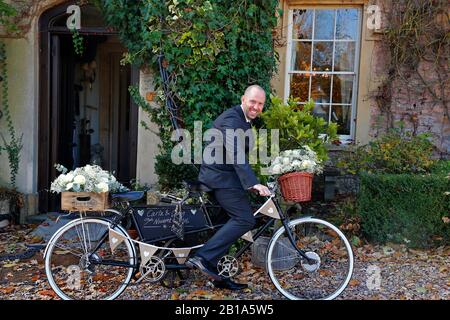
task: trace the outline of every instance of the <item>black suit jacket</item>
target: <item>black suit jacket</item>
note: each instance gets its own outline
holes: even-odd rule
[[[222,164],[215,163],[211,164],[202,163],[199,174],[198,180],[207,186],[212,189],[228,189],[232,188],[243,189],[247,189],[259,183],[248,161],[248,153],[254,142],[253,135],[248,136],[244,144],[238,144],[235,138],[234,143],[234,149],[231,145],[233,139],[228,133],[228,137],[225,129],[241,129],[245,132],[246,130],[251,129],[251,125],[246,120],[241,106],[237,105],[223,112],[213,123],[213,128],[220,130],[222,134],[223,141],[212,141],[207,148],[221,148],[223,156]],[[226,162],[226,154],[230,157],[230,161]],[[241,158],[245,154],[245,159]]]

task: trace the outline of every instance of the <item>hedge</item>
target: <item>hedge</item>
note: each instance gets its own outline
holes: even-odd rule
[[[411,247],[428,247],[447,243],[450,239],[450,224],[448,220],[450,213],[450,195],[446,194],[450,191],[450,179],[444,175],[433,174],[429,175],[395,174],[361,174],[360,190],[357,201],[358,213],[361,218],[361,225],[362,231],[369,240],[380,243],[392,242],[397,243],[404,243]]]

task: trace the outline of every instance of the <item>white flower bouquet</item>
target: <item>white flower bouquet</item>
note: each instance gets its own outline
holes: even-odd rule
[[[306,145],[298,149],[282,151],[272,162],[268,172],[273,175],[278,176],[277,180],[280,185],[281,192],[285,200],[297,202],[307,201],[311,200],[312,184],[313,175],[323,172],[323,167],[322,163],[318,158],[316,152]]]
[[[126,187],[119,183],[113,175],[107,171],[96,165],[88,165],[81,167],[69,172],[64,166],[58,164],[54,166],[61,174],[52,182],[50,190],[55,193],[68,192],[105,192],[116,193],[130,191]]]
[[[269,169],[270,174],[275,175],[280,175],[292,172],[306,172],[312,174],[318,174],[322,173],[323,169],[322,162],[318,158],[316,152],[311,149],[310,147],[306,145],[299,149],[289,150],[283,151],[273,160]]]

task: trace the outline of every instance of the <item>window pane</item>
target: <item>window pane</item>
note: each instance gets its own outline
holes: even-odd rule
[[[296,70],[307,71],[311,70],[311,42],[293,42],[292,55],[292,60],[291,62],[292,70]]]
[[[332,62],[333,46],[333,42],[314,42],[313,65],[313,71],[332,71]]]
[[[293,39],[312,39],[312,28],[313,10],[294,10],[293,15],[293,19],[294,27],[292,35]]]
[[[329,120],[329,105],[321,105],[315,104],[314,106],[313,113],[315,116],[320,117],[324,119],[327,124]]]
[[[351,115],[351,106],[340,106],[332,105],[332,110],[331,121],[337,123],[338,125],[338,129],[337,133],[339,134],[346,135],[350,135]]]
[[[330,101],[331,78],[331,75],[323,74],[319,75],[315,74],[317,75],[312,76],[311,91],[311,99],[312,99],[317,103],[329,103]]]
[[[356,40],[358,32],[358,18],[359,14],[357,9],[337,9],[336,34],[336,39],[347,39]]]
[[[333,103],[350,104],[352,103],[353,83],[354,75],[333,75]]]
[[[355,55],[355,42],[336,42],[335,46],[335,52],[334,71],[354,71]]]
[[[330,40],[334,39],[334,16],[335,10],[316,10],[315,15],[315,32],[314,39],[325,40]]]
[[[299,102],[306,102],[310,99],[308,99],[309,91],[309,84],[310,78],[311,77],[300,74],[291,74],[290,89],[290,96],[294,98],[294,99],[297,98]]]

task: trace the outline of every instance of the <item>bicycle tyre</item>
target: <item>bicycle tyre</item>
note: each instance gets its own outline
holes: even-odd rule
[[[294,249],[288,238],[286,230],[283,226],[276,231],[269,243],[266,254],[266,269],[273,284],[282,295],[291,300],[330,300],[339,296],[349,283],[353,272],[353,253],[350,244],[343,233],[336,227],[327,221],[309,217],[292,220],[288,226],[293,232],[294,238],[297,246],[307,253],[308,257],[316,259],[316,263],[310,264]],[[312,231],[311,235],[306,233],[307,230]],[[321,234],[322,238],[317,237]]]
[[[58,230],[49,241],[44,253],[45,269],[49,284],[58,296],[64,300],[112,300],[116,298],[124,291],[131,279],[135,268],[130,267],[95,264],[90,264],[86,258],[91,249],[98,243],[100,236],[109,233],[110,222],[103,218],[79,218],[70,222]],[[136,251],[134,246],[127,236],[125,229],[117,225],[114,230],[127,237],[112,253],[108,238],[102,244],[99,250],[94,253],[94,258],[101,262],[101,259],[113,259],[117,261],[126,262],[135,267],[136,257]]]

